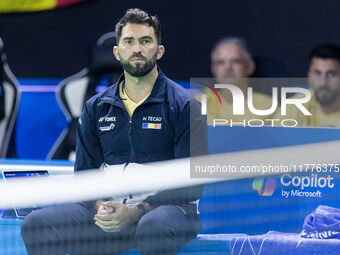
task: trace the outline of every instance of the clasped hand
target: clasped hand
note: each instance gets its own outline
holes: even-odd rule
[[[103,230],[107,232],[116,232],[121,231],[125,227],[129,225],[138,220],[139,213],[137,206],[123,204],[119,202],[112,201],[102,202],[94,218],[95,224]]]

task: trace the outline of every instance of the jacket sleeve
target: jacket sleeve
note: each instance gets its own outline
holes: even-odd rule
[[[192,99],[190,103],[187,104],[179,114],[178,119],[174,128],[175,139],[174,144],[175,142],[174,150],[175,158],[183,158],[192,156],[196,156],[208,154],[207,133],[207,125],[206,119],[200,113],[200,104],[196,99]],[[196,186],[185,188],[181,188],[163,191],[153,196],[149,196],[145,201],[151,205],[174,204],[185,204],[197,200],[201,197],[203,189],[203,185]]]
[[[77,171],[92,169],[98,169],[104,161],[103,156],[101,145],[99,139],[97,135],[95,121],[94,117],[91,113],[94,109],[86,102],[84,109],[80,118],[79,119],[77,129],[76,154],[76,159],[74,168],[76,172]],[[90,201],[78,201],[86,207],[91,211],[95,209],[96,200]]]
[[[86,103],[83,112],[79,120],[77,130],[76,153],[75,171],[90,169],[96,169],[100,167],[104,160],[103,157],[103,153],[99,138],[97,134],[95,121],[93,114],[94,109],[90,108],[88,103]]]

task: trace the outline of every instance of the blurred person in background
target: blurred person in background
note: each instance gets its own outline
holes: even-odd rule
[[[287,105],[287,116],[278,116],[278,118],[283,117],[287,119],[292,119],[296,120],[299,126],[330,127],[340,127],[340,46],[335,44],[328,43],[326,44],[322,44],[312,48],[309,54],[309,69],[307,75],[308,79],[308,83],[310,87],[311,99],[302,105],[312,114],[310,115],[305,115],[296,107],[292,105]],[[294,96],[299,98],[299,95]]]
[[[208,123],[211,125],[214,119],[226,119],[230,121],[238,122],[251,119],[269,119],[272,115],[259,116],[249,112],[247,98],[248,97],[249,77],[255,72],[256,65],[249,51],[246,43],[243,39],[236,37],[226,37],[217,42],[211,53],[211,71],[216,83],[221,84],[232,84],[238,87],[242,91],[245,98],[245,115],[233,115],[233,95],[229,89],[216,89],[221,98],[222,104],[215,104],[208,96],[207,101],[207,115]],[[256,109],[263,110],[269,109],[272,105],[272,98],[267,95],[253,91],[252,95],[253,101],[253,105]],[[199,94],[196,98],[200,99]]]

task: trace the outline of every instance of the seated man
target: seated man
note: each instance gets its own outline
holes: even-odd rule
[[[303,104],[306,109],[312,114],[310,115],[305,115],[296,107],[292,105],[287,105],[287,115],[283,118],[296,120],[299,126],[330,127],[340,127],[340,46],[333,44],[323,44],[313,48],[310,52],[309,57],[310,61],[308,75],[308,82],[310,86],[311,98],[307,103]]]
[[[248,78],[252,75],[255,69],[255,63],[244,41],[240,38],[228,37],[219,41],[213,49],[211,55],[211,71],[216,80],[215,82],[222,84],[232,84],[238,87],[243,93],[245,99],[248,97],[248,92],[249,82]],[[212,124],[214,119],[227,119],[236,122],[240,122],[251,119],[268,119],[273,115],[256,115],[250,112],[248,107],[247,100],[245,100],[245,112],[244,115],[233,115],[233,96],[230,90],[226,89],[216,89],[222,101],[222,105],[216,104],[207,97],[207,115],[208,123]],[[269,109],[272,105],[272,98],[264,94],[256,92],[253,92],[253,105],[256,109],[263,110]],[[196,99],[200,99],[200,95],[198,95]]]
[[[161,43],[160,24],[158,18],[138,9],[129,9],[116,26],[117,44],[113,49],[116,59],[120,61],[124,71],[116,83],[87,101],[79,121],[77,137],[75,170],[97,169],[101,167],[108,170],[106,166],[167,160],[186,157],[207,153],[206,132],[206,124],[200,113],[199,103],[195,100],[191,100],[186,90],[165,76],[157,65],[157,61],[163,56],[164,47]],[[21,232],[29,255],[46,254],[91,254],[110,255],[120,253],[134,247],[140,248],[142,255],[161,254],[175,255],[178,248],[196,236],[201,228],[195,201],[201,197],[202,186],[164,190],[150,194],[138,194],[137,200],[131,186],[131,195],[126,195],[125,199],[109,198],[105,201],[101,200],[56,206],[42,209],[29,214],[23,222]],[[196,138],[196,148],[191,148],[191,138]]]

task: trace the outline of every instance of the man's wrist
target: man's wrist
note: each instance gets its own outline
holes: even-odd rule
[[[139,221],[140,217],[139,216],[139,211],[136,205],[132,205],[134,206],[128,206],[128,210],[131,212],[128,214],[132,216],[130,218],[132,223],[133,222]]]
[[[145,215],[145,214],[151,210],[151,206],[147,203],[145,202],[143,202],[141,203],[136,206],[138,210],[138,217],[139,219]]]

